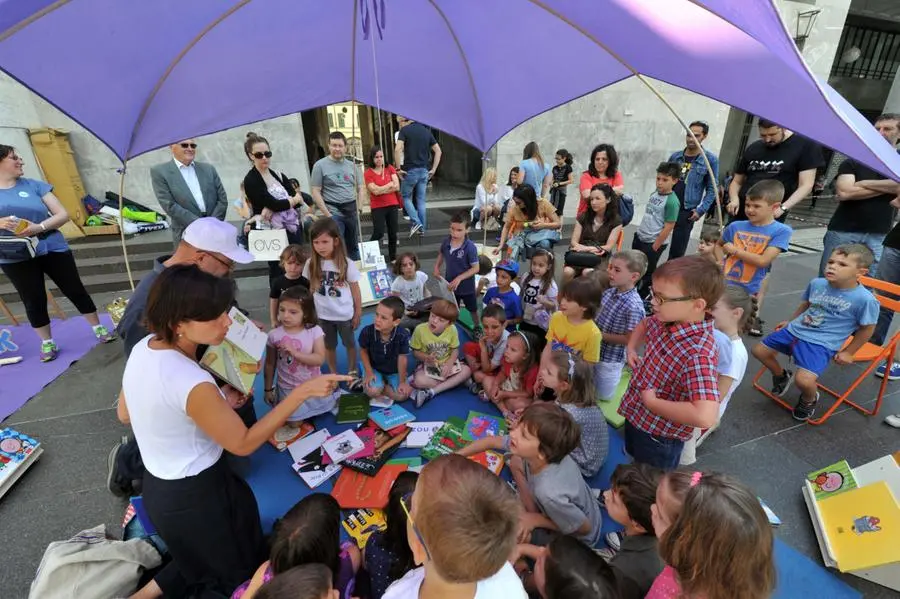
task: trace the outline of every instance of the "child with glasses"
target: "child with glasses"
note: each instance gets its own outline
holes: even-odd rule
[[[414,562],[421,565],[390,586],[383,595],[384,599],[430,599],[438,595],[434,589],[440,589],[439,596],[446,599],[525,599],[527,595],[517,574],[508,560],[516,544],[516,534],[519,523],[519,504],[509,486],[482,466],[458,455],[446,455],[429,462],[422,470],[414,492],[404,504],[408,519],[407,536]]]
[[[718,421],[719,396],[717,385],[717,347],[714,335],[714,322],[709,313],[724,291],[723,274],[714,264],[702,256],[695,255],[668,261],[653,274],[650,297],[653,314],[642,321],[631,334],[626,349],[627,360],[634,373],[617,413],[625,417],[625,449],[636,461],[667,470],[675,469],[679,464],[684,442],[691,438],[695,427],[710,428]],[[637,349],[645,343],[644,358],[638,356]]]

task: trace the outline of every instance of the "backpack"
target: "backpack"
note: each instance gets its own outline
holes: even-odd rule
[[[619,196],[619,213],[623,226],[627,226],[632,220],[634,216],[634,207],[633,198],[627,194],[623,194]]]

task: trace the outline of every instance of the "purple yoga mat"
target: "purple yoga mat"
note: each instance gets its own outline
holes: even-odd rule
[[[60,349],[57,359],[51,362],[43,363],[39,360],[40,340],[28,324],[16,326],[0,326],[0,333],[5,330],[11,331],[13,343],[17,346],[17,350],[0,352],[0,358],[22,356],[23,361],[13,365],[0,366],[0,421],[4,420],[17,410],[65,371],[70,365],[83,357],[98,343],[90,325],[81,316],[74,316],[64,320],[53,320],[52,327],[53,337]],[[112,330],[112,325],[108,316],[103,314],[100,321]],[[0,346],[1,351],[6,346]]]

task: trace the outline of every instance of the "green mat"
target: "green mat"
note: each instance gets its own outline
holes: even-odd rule
[[[471,316],[471,313],[467,309],[461,308],[459,311],[459,315],[457,319],[457,323],[464,327],[470,334],[474,328]]]
[[[609,424],[616,428],[620,428],[624,425],[625,418],[617,413],[617,411],[631,378],[631,372],[627,368],[623,370],[621,379],[612,399],[605,401],[597,401],[599,406]]]

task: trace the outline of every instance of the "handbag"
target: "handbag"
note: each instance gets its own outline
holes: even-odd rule
[[[37,237],[28,237],[0,236],[0,260],[16,262],[32,259],[36,256],[38,241]]]
[[[595,268],[603,261],[607,254],[600,255],[590,252],[582,252],[570,250],[566,252],[564,259],[564,265],[576,268]]]

